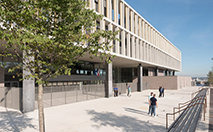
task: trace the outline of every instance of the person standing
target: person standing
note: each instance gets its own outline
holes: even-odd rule
[[[118,89],[116,85],[114,88],[114,97],[117,97],[118,95]]]
[[[148,96],[149,109],[148,114],[151,114],[151,101],[150,100],[153,96],[153,92],[151,92],[149,98]]]
[[[161,85],[159,88],[159,96],[160,98],[162,94],[161,89]]]
[[[161,89],[161,96],[164,97],[164,89],[162,84]]]
[[[127,92],[127,96],[129,96],[130,98],[131,94],[131,86],[129,85],[127,89],[128,91]]]
[[[150,98],[151,104],[151,117],[154,113],[154,117],[156,117],[156,107],[158,107],[157,100],[155,97],[156,96],[155,93],[151,99]]]

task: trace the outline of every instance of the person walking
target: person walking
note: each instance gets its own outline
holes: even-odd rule
[[[164,97],[164,89],[162,84],[161,89],[161,96]]]
[[[159,96],[160,98],[162,94],[161,89],[161,85],[159,88]]]
[[[114,88],[114,97],[117,97],[118,95],[118,89],[116,85]]]
[[[151,92],[148,98],[149,108],[148,115],[151,114],[151,101],[150,100],[153,96],[153,92]]]
[[[151,117],[154,113],[154,117],[156,117],[156,107],[158,107],[157,100],[155,97],[156,96],[155,93],[151,99],[150,98],[151,104]]]
[[[129,96],[130,98],[131,94],[131,86],[129,85],[127,89],[128,91],[127,92],[127,96]]]

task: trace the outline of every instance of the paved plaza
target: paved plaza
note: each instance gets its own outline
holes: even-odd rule
[[[151,116],[147,114],[148,108],[148,97],[151,91],[158,95],[158,90],[145,90],[141,92],[134,92],[130,98],[125,95],[121,95],[117,97],[105,98],[91,100],[69,104],[51,107],[44,109],[45,115],[45,122],[46,132],[161,132],[166,131],[165,127],[166,123],[166,113],[170,113],[173,111],[173,107],[177,107],[179,103],[185,102],[191,99],[191,94],[199,89],[198,87],[188,87],[183,89],[175,90],[165,90],[165,97],[161,98],[157,97],[159,107],[158,107],[156,111],[158,116],[156,118]],[[0,108],[0,132],[38,132],[38,110],[24,114],[22,114],[18,111],[1,107]],[[197,131],[200,132],[208,132],[209,112],[209,94],[207,97],[208,103],[207,108],[206,119],[204,122],[202,117],[199,123]],[[169,125],[173,122],[171,115],[169,119]]]

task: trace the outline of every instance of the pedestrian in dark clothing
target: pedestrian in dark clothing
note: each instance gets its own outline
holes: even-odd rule
[[[161,87],[160,85],[159,90],[159,97],[161,97],[162,96]]]
[[[161,95],[162,96],[164,97],[164,89],[162,85],[161,88],[161,92],[162,90]]]
[[[149,98],[148,96],[149,109],[148,114],[151,114],[151,101],[150,100],[153,96],[153,92],[151,92]]]
[[[117,97],[118,95],[118,89],[116,85],[114,88],[114,97]]]
[[[158,107],[157,100],[155,97],[156,96],[155,93],[151,99],[150,98],[151,104],[151,117],[154,113],[154,117],[156,117],[156,107]]]

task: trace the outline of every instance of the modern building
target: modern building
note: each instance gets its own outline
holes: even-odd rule
[[[97,25],[96,30],[106,30],[119,31],[119,33],[116,37],[122,41],[112,41],[111,45],[115,46],[109,52],[117,57],[111,59],[113,63],[106,63],[105,61],[98,58],[90,59],[87,54],[81,58],[79,62],[73,67],[71,76],[60,76],[50,80],[52,86],[65,85],[71,85],[75,84],[80,86],[88,84],[97,84],[102,85],[105,97],[111,97],[113,94],[113,87],[115,84],[121,87],[125,87],[130,84],[134,87],[135,91],[141,91],[147,88],[158,88],[158,86],[163,84],[165,87],[169,84],[167,89],[176,89],[188,85],[190,81],[188,78],[182,81],[177,77],[175,77],[175,72],[181,71],[181,51],[175,46],[164,36],[146,20],[137,12],[123,0],[85,0],[89,3],[89,7],[98,13],[104,15],[104,19],[95,21]],[[7,62],[9,67],[0,68],[0,86],[7,87],[22,87],[20,98],[21,97],[22,102],[21,109],[25,112],[33,110],[35,99],[34,100],[35,90],[34,81],[30,80],[19,81],[15,73],[8,73],[7,69],[17,63],[22,63],[20,62],[15,62],[9,58],[0,57],[0,62]],[[104,38],[99,41],[103,42]],[[174,83],[174,84],[170,85],[169,83]]]

